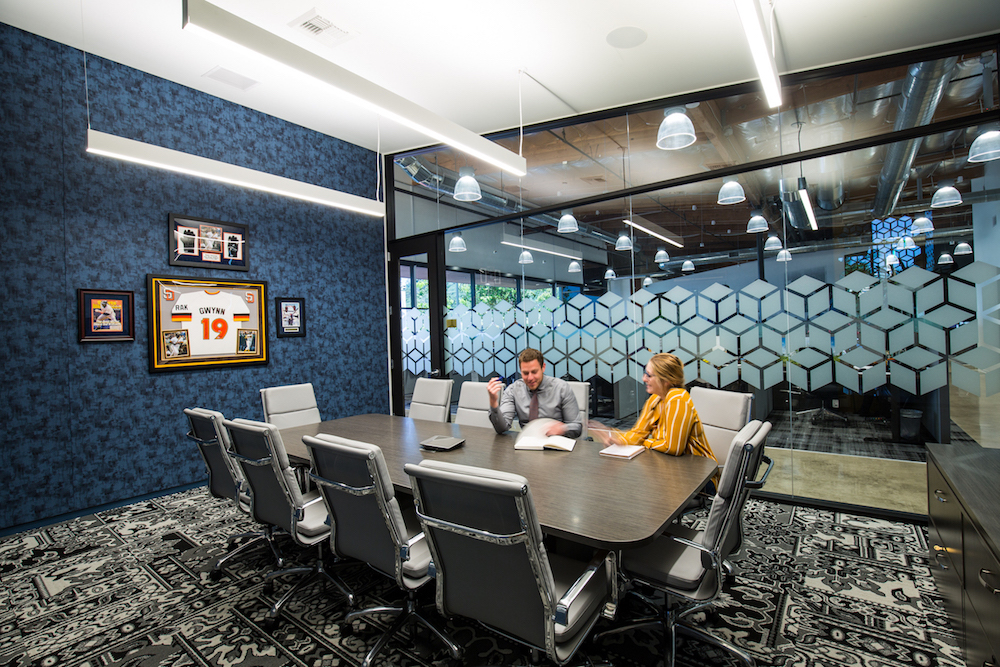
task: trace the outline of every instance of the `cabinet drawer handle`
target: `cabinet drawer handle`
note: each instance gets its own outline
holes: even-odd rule
[[[984,575],[989,576],[993,576],[994,573],[984,568],[979,570],[978,577],[980,584],[988,590],[993,594],[996,595],[1000,594],[1000,589],[993,585],[986,582]]]
[[[934,492],[935,496],[939,502],[943,502],[941,503],[947,502],[947,498],[943,497],[944,491],[940,489],[935,489]]]

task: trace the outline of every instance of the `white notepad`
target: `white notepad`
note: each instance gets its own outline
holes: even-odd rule
[[[613,458],[628,459],[634,458],[647,449],[642,445],[611,445],[599,451],[599,455]]]

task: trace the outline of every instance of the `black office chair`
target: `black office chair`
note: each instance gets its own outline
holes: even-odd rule
[[[332,519],[331,541],[334,552],[340,557],[366,562],[374,569],[393,579],[406,597],[402,606],[378,606],[350,612],[345,619],[349,623],[364,616],[391,614],[397,618],[366,655],[361,667],[369,667],[386,644],[409,622],[420,623],[443,641],[456,661],[461,657],[461,649],[435,620],[433,609],[428,613],[417,604],[417,592],[433,578],[428,574],[431,558],[412,503],[398,504],[380,447],[370,444],[322,434],[316,437],[304,436],[313,464],[312,478],[322,493]]]
[[[240,468],[231,457],[232,447],[228,433],[222,424],[224,417],[222,413],[202,408],[191,408],[183,410],[191,426],[187,436],[196,442],[209,474],[209,493],[215,497],[232,501],[238,510],[252,516],[250,489]],[[274,526],[268,526],[262,531],[253,531],[230,536],[227,541],[228,553],[215,563],[210,573],[210,578],[216,580],[220,578],[227,563],[247,551],[264,543],[270,547],[279,568],[284,566],[282,555],[276,543]],[[235,543],[245,540],[238,548],[234,548]]]
[[[665,534],[647,546],[622,552],[621,571],[633,593],[650,606],[658,610],[658,615],[633,620],[598,635],[595,639],[654,624],[664,628],[663,649],[665,667],[673,667],[676,653],[676,633],[681,632],[722,649],[737,657],[750,667],[755,665],[753,658],[733,644],[715,636],[684,620],[685,616],[714,604],[722,590],[724,579],[723,561],[729,555],[728,548],[746,497],[744,490],[755,448],[763,443],[771,427],[769,422],[752,421],[734,438],[716,496],[713,501],[705,530],[697,531],[679,526],[671,527],[672,534]],[[633,589],[638,584],[662,592],[665,598],[662,607]]]
[[[353,606],[354,596],[345,583],[324,567],[322,544],[329,538],[331,530],[330,521],[323,499],[317,490],[303,493],[290,464],[279,431],[273,424],[239,419],[223,421],[224,426],[228,429],[234,450],[233,458],[239,463],[252,490],[254,516],[263,523],[277,526],[285,530],[301,547],[315,546],[318,552],[312,567],[292,567],[272,572],[265,577],[264,594],[273,592],[275,578],[296,574],[302,575],[268,611],[264,621],[265,627],[273,628],[288,601],[307,584],[318,578],[333,584],[347,599],[349,606]]]
[[[445,616],[461,615],[481,622],[496,631],[531,648],[533,656],[542,651],[555,663],[561,666],[572,658],[602,613],[610,592],[606,563],[607,552],[600,553],[589,563],[546,552],[527,480],[519,475],[425,459],[420,465],[407,464],[404,469],[410,475],[420,521],[431,550],[437,581],[436,598],[439,611]]]

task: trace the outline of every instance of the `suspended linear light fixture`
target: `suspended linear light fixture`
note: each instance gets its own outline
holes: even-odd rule
[[[463,167],[459,169],[459,177],[454,189],[453,198],[459,201],[477,201],[482,199],[481,187],[475,178],[473,168],[469,167]]]
[[[501,245],[520,248],[531,251],[539,252],[556,256],[562,257],[573,260],[581,260],[583,257],[566,254],[556,251],[543,248],[532,245],[532,246],[527,245],[504,240],[505,241],[501,241]]]
[[[527,174],[526,159],[479,135],[366,79],[204,0],[184,0],[182,8],[182,27],[187,30],[217,37],[302,73],[336,89],[361,106],[463,152],[489,163],[517,176],[523,176]]]
[[[798,185],[798,193],[806,213],[810,226],[813,231],[818,231],[818,226],[807,188],[807,183],[805,177],[799,177],[797,185]]]
[[[730,205],[743,202],[746,198],[744,190],[741,184],[734,178],[732,179],[726,179],[719,191],[718,199],[717,203],[721,205]]]
[[[604,276],[604,279],[608,280],[617,278],[617,276],[615,272],[612,268],[608,268]]]
[[[659,127],[656,144],[657,148],[665,150],[677,150],[692,145],[696,140],[695,130],[690,119],[686,114],[683,108],[678,107],[665,110],[665,116]]]
[[[764,250],[767,251],[781,250],[783,246],[781,240],[775,235],[771,235],[766,241],[764,245]]]
[[[943,265],[949,265],[954,263],[954,260],[950,254],[946,253],[942,253],[938,258],[938,264]]]
[[[683,238],[663,228],[648,221],[644,220],[644,224],[640,224],[636,219],[642,219],[638,216],[633,215],[631,219],[622,220],[625,224],[679,248],[684,248]]]
[[[950,183],[942,184],[934,194],[931,201],[931,208],[942,208],[960,205],[962,202],[962,198],[958,190]]]
[[[456,232],[449,243],[448,252],[463,252],[467,251],[467,247],[461,232]]]
[[[995,130],[979,135],[973,142],[970,148],[968,159],[969,162],[977,163],[1000,159],[1000,131]]]
[[[582,266],[579,261],[571,261],[568,267],[568,273],[582,273]]]
[[[776,257],[776,261],[781,262],[787,262],[791,261],[792,257],[790,251],[786,249],[781,249],[778,253]]]
[[[963,242],[958,244],[955,248],[954,255],[959,256],[972,254],[973,250],[970,244],[965,242]]]
[[[735,0],[737,9],[765,95],[769,107],[773,108],[781,106],[781,87],[775,62],[767,43],[763,17],[758,4],[756,0]]]
[[[665,249],[659,249],[656,254],[654,258],[654,263],[661,264],[669,261],[669,255]]]
[[[768,231],[768,224],[766,220],[762,215],[761,210],[754,210],[751,217],[748,222],[746,233],[758,233]]]
[[[618,238],[615,245],[615,250],[620,251],[630,251],[634,248],[632,242],[627,233],[623,231]]]
[[[564,210],[562,216],[559,221],[557,229],[557,233],[570,233],[577,232],[579,228],[577,219],[572,214],[571,210]]]
[[[692,272],[696,269],[692,261],[687,260],[682,263],[682,271],[687,273]]]
[[[385,216],[385,204],[381,202],[279,176],[125,138],[88,129],[87,134],[88,141],[87,152],[95,154],[243,187],[378,217]]]

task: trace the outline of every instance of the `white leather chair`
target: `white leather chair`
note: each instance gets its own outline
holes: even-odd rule
[[[582,429],[580,438],[586,439],[588,436],[587,422],[589,421],[590,391],[590,382],[585,382],[569,381],[568,383],[571,387],[576,397],[580,413],[580,420],[582,424]]]
[[[433,379],[421,377],[417,379],[413,392],[408,416],[415,419],[443,422],[449,422],[450,408],[453,380],[449,379]]]
[[[457,424],[461,424],[488,428],[492,428],[492,423],[489,418],[490,402],[489,403],[488,383],[467,381],[462,384],[457,411],[454,421]]]
[[[266,388],[260,390],[263,405],[264,421],[275,425],[278,429],[282,429],[321,422],[322,420],[317,404],[312,383],[299,384]]]
[[[753,394],[742,393],[703,387],[693,387],[690,391],[691,398],[700,419],[713,452],[718,460],[720,468],[724,468],[733,438],[750,420]]]

